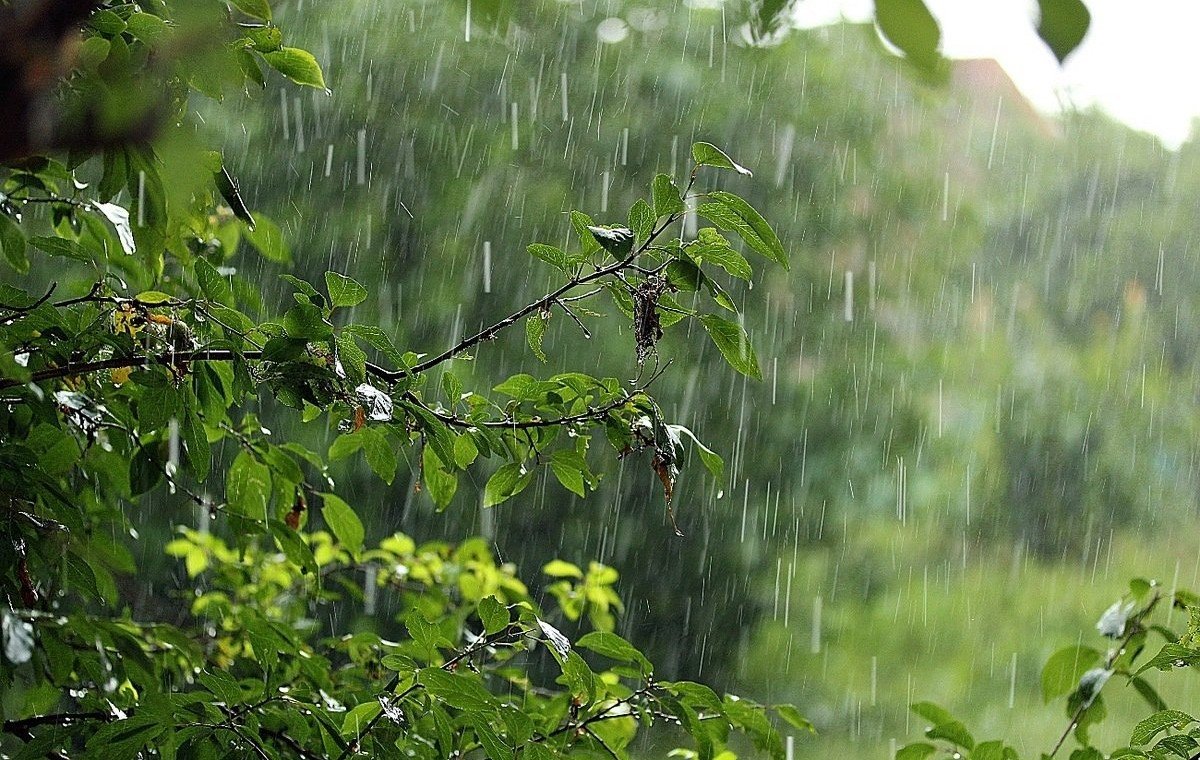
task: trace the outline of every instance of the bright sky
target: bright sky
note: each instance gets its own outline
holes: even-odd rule
[[[1063,104],[1096,105],[1132,127],[1158,135],[1173,149],[1189,137],[1193,119],[1200,116],[1200,5],[1196,0],[1084,0],[1092,13],[1092,24],[1082,44],[1061,67],[1036,34],[1037,6],[1035,0],[925,0],[942,27],[942,52],[950,58],[996,58],[1037,108],[1053,113]],[[860,22],[870,17],[873,0],[801,0],[798,9],[801,26],[815,26],[835,21],[841,16]]]

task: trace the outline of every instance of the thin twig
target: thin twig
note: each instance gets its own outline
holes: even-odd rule
[[[57,281],[52,281],[46,293],[39,298],[32,304],[28,306],[20,307],[4,304],[0,304],[0,309],[4,309],[15,313],[16,315],[23,314],[36,309],[47,301],[57,288]],[[13,314],[3,320],[7,321],[14,318]]]
[[[47,714],[21,719],[4,721],[2,725],[2,731],[15,734],[27,732],[29,729],[45,725],[66,726],[85,721],[97,721],[110,722],[115,719],[113,715],[102,712],[83,712],[79,713],[63,713]]]
[[[561,300],[555,302],[577,325],[586,339],[591,339],[591,333],[579,317]]]
[[[574,288],[597,281],[611,274],[617,274],[631,265],[653,242],[660,235],[680,218],[680,213],[670,214],[662,225],[651,233],[646,242],[629,253],[626,257],[586,275],[573,277],[558,288],[521,308],[499,321],[483,329],[433,357],[417,364],[410,369],[394,371],[382,378],[394,383],[403,377],[417,375],[452,358],[482,342],[493,338],[500,332],[534,311],[546,308],[563,297]]]
[[[404,399],[432,415],[448,426],[463,428],[490,428],[516,430],[533,428],[556,427],[601,419],[610,412],[630,402],[641,392],[640,388],[603,406],[589,409],[585,412],[560,417],[544,419],[536,418],[525,420],[497,420],[475,421],[466,419],[447,413],[439,411],[427,405],[411,391],[405,391]]]

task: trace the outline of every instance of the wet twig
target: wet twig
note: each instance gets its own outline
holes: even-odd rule
[[[1143,609],[1126,621],[1127,629],[1119,644],[1110,652],[1105,661],[1104,667],[1105,671],[1111,671],[1115,663],[1124,653],[1135,635],[1143,630],[1141,623],[1153,610],[1162,598],[1161,594],[1156,593]],[[1103,688],[1103,683],[1096,690],[1090,699],[1082,700],[1080,706],[1074,711],[1068,724],[1047,757],[1054,758],[1077,725],[1083,714],[1094,702]]]

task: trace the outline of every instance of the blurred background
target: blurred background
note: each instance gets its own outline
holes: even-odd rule
[[[1051,651],[1080,642],[1097,643],[1093,623],[1137,575],[1187,587],[1198,584],[1196,410],[1200,292],[1194,231],[1200,218],[1200,143],[1171,145],[1089,108],[1043,113],[993,58],[953,60],[948,81],[929,84],[886,50],[872,25],[846,22],[790,30],[759,3],[500,0],[290,0],[275,9],[292,42],[317,54],[334,95],[302,92],[274,80],[250,99],[199,104],[250,206],[278,222],[291,246],[292,265],[272,265],[246,250],[234,264],[314,279],[333,268],[365,282],[375,297],[362,306],[406,348],[433,353],[532,300],[556,282],[524,249],[529,242],[566,243],[571,208],[618,225],[657,172],[685,175],[692,141],[712,141],[755,173],[710,178],[751,201],[775,227],[791,256],[792,270],[758,268],[752,286],[730,283],[763,366],[762,383],[737,376],[696,330],[670,330],[659,352],[675,362],[653,388],[668,418],[690,427],[727,461],[719,482],[687,461],[675,505],[683,539],[673,534],[652,469],[593,447],[602,490],[582,501],[545,476],[512,502],[480,510],[486,465],[440,514],[418,484],[417,461],[389,489],[355,462],[337,473],[376,540],[398,529],[424,539],[485,535],[534,589],[546,584],[539,567],[554,556],[616,567],[625,606],[617,631],[647,651],[665,678],[698,678],[758,700],[794,702],[820,732],[795,738],[795,757],[882,757],[920,732],[907,703],[933,699],[971,722],[977,736],[1005,736],[1024,753],[1050,748],[1068,719],[1040,702],[1039,669]],[[590,340],[564,319],[551,322],[542,366],[514,333],[452,363],[454,374],[485,388],[518,371],[546,374],[573,369],[630,380],[636,375],[631,333],[612,303],[597,301]],[[268,426],[320,448],[334,435],[265,409]],[[1113,688],[1109,710],[1134,715],[1134,690]],[[352,626],[385,628],[390,624],[347,605]],[[264,304],[284,303],[291,289],[282,282],[263,288]],[[1130,724],[1109,720],[1114,738]]]

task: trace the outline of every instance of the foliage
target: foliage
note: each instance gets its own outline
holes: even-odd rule
[[[724,230],[769,261],[787,266],[785,249],[765,218],[733,192],[694,189],[703,166],[750,173],[713,145],[699,142],[684,186],[665,173],[615,226],[571,212],[575,246],[530,245],[561,285],[434,356],[400,350],[382,327],[356,319],[368,289],[341,272],[325,271],[321,287],[287,274],[291,301],[266,304],[248,261],[289,262],[292,254],[278,226],[246,205],[221,155],[206,149],[185,106],[195,92],[215,99],[263,85],[263,63],[297,84],[325,90],[325,75],[311,53],[284,45],[267,3],[241,0],[230,15],[222,3],[200,4],[212,24],[204,54],[157,57],[156,46],[179,43],[190,3],[96,8],[88,17],[78,67],[61,96],[68,104],[111,82],[134,83],[151,65],[172,95],[163,138],[155,144],[118,139],[98,154],[23,157],[0,174],[0,243],[12,270],[37,278],[53,260],[58,275],[42,289],[0,285],[0,493],[8,510],[3,551],[5,748],[24,758],[52,754],[221,756],[231,748],[261,757],[378,755],[393,746],[413,756],[550,757],[585,750],[623,757],[640,723],[681,726],[703,758],[725,750],[732,729],[747,734],[760,751],[781,757],[783,741],[762,707],[691,682],[660,681],[646,657],[612,630],[620,604],[611,567],[552,565],[558,613],[539,611],[509,566],[497,565],[483,542],[421,545],[398,533],[369,549],[363,520],[335,484],[328,463],[359,455],[382,482],[392,483],[405,450],[419,458],[423,484],[438,505],[450,503],[463,473],[486,468],[485,508],[514,498],[546,467],[565,488],[581,496],[597,487],[592,441],[601,433],[618,458],[640,457],[659,480],[669,512],[686,445],[717,475],[723,460],[664,415],[649,386],[661,374],[656,345],[672,327],[694,321],[732,368],[755,379],[762,373],[723,278],[750,278],[751,266]],[[581,304],[606,296],[631,328],[638,379],[633,385],[576,372],[510,375],[486,394],[470,389],[446,367],[524,320],[530,351],[544,360],[548,319],[559,313],[581,329],[599,316]],[[201,514],[202,526],[165,543],[167,553],[180,559],[196,591],[183,622],[131,620],[124,579],[135,573],[139,517],[171,494],[183,494]],[[372,610],[380,590],[398,595],[403,632],[397,642],[373,633],[324,631],[321,606],[350,597]],[[281,405],[333,435],[326,455],[271,433],[259,416]],[[540,643],[562,672],[556,689],[537,682],[523,668]],[[545,618],[588,619],[596,630],[572,643]],[[691,239],[670,231],[692,211],[714,224]],[[703,311],[674,298],[677,293],[699,293],[722,311]],[[784,722],[807,728],[793,708],[776,711]]]
[[[1057,756],[1071,738],[1079,746],[1070,753],[1071,760],[1101,760],[1106,757],[1155,758],[1195,758],[1200,751],[1200,730],[1194,727],[1200,721],[1185,712],[1170,708],[1145,674],[1152,671],[1176,671],[1200,664],[1200,647],[1196,647],[1200,629],[1200,597],[1184,589],[1163,590],[1159,583],[1138,578],[1131,581],[1129,593],[1110,606],[1096,623],[1097,632],[1110,642],[1105,650],[1078,644],[1058,650],[1047,661],[1041,673],[1042,693],[1047,704],[1065,697],[1066,726],[1054,746],[1039,756],[1044,760]],[[1020,759],[1017,749],[1001,740],[977,741],[965,724],[942,708],[926,701],[912,705],[912,711],[929,723],[924,731],[927,741],[914,742],[900,749],[894,756],[900,760],[911,760],[930,757]],[[1093,746],[1089,730],[1108,716],[1102,691],[1113,678],[1133,688],[1150,712],[1130,730],[1128,745],[1105,751]],[[1162,602],[1188,616],[1182,634],[1170,627],[1171,615],[1160,621],[1153,616]]]

